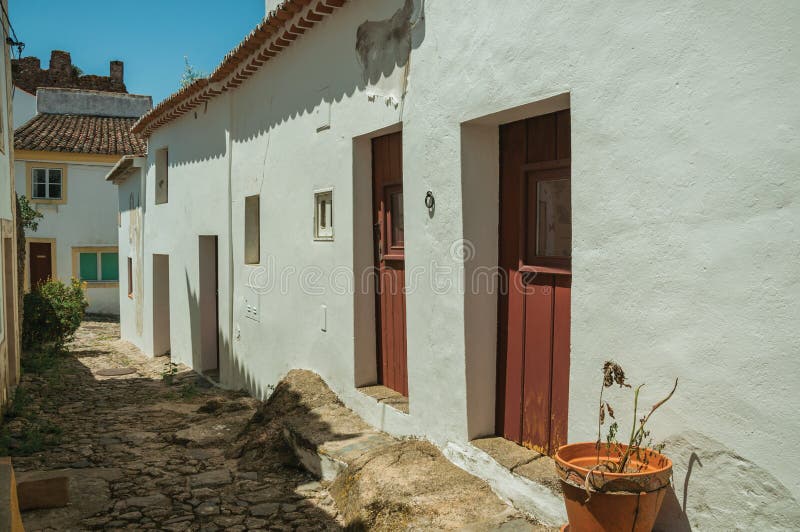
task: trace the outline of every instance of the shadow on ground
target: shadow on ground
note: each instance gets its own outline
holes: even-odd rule
[[[162,377],[166,360],[145,358],[119,339],[119,325],[106,318],[91,317],[82,325],[68,353],[57,366],[40,375],[25,374],[22,385],[31,398],[26,416],[57,425],[61,442],[26,456],[14,456],[13,464],[21,477],[51,471],[70,477],[71,504],[63,509],[30,511],[24,515],[26,530],[51,529],[61,530],[123,528],[171,530],[256,529],[270,527],[289,530],[338,530],[342,528],[330,495],[324,487],[303,470],[281,436],[279,424],[266,408],[245,394],[220,390],[184,367],[169,386]],[[313,406],[282,393],[284,404],[272,404],[306,420],[324,432],[327,428],[310,411]],[[107,378],[96,375],[100,369],[123,367],[136,368],[135,374]],[[346,437],[330,430],[330,438]]]

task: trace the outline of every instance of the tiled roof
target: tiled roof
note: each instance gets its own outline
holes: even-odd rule
[[[348,0],[284,0],[233,50],[227,54],[218,67],[206,78],[202,78],[183,88],[163,101],[142,117],[134,126],[133,131],[147,137],[156,129],[173,120],[225,91],[238,87],[264,64],[304,33],[344,4]]]
[[[14,145],[16,150],[28,150],[112,155],[139,154],[146,153],[147,149],[146,141],[130,131],[137,118],[57,114],[39,114],[14,132]]]

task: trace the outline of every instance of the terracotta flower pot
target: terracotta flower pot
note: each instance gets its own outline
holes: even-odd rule
[[[628,463],[630,472],[612,473],[597,469],[590,471],[598,462],[598,454],[594,441],[561,446],[555,457],[556,468],[562,483],[563,492],[569,523],[568,532],[618,531],[651,532],[670,482],[672,463],[666,456],[651,450],[645,450],[633,453]],[[618,462],[627,447],[621,444],[609,451],[605,444],[600,444],[600,462],[609,461]],[[586,501],[585,480],[590,474],[591,497]]]

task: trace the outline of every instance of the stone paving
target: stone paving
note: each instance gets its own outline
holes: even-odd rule
[[[235,442],[259,404],[244,394],[216,389],[185,368],[179,368],[171,385],[161,377],[168,359],[143,357],[134,346],[120,340],[118,323],[91,317],[83,324],[60,367],[57,378],[25,375],[22,384],[34,399],[30,407],[37,416],[61,428],[61,444],[30,456],[12,459],[19,477],[41,475],[43,470],[59,470],[70,479],[70,505],[63,509],[30,511],[24,514],[26,530],[146,529],[169,530],[287,530],[340,530],[342,521],[327,490],[304,471],[281,438],[265,439],[257,460],[243,460]],[[97,375],[110,368],[134,368],[136,373],[112,376]]]

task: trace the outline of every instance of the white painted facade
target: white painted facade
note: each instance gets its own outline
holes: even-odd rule
[[[404,2],[353,0],[294,42],[241,85],[152,132],[143,183],[126,185],[142,190],[142,302],[122,306],[123,335],[150,353],[164,350],[153,332],[164,286],[153,275],[154,255],[169,255],[169,346],[173,359],[202,370],[199,237],[218,236],[220,378],[224,385],[264,395],[292,367],[317,371],[346,404],[378,428],[394,434],[423,436],[442,446],[453,460],[472,438],[494,433],[497,296],[457,290],[476,269],[498,265],[498,125],[569,107],[572,132],[572,295],[569,441],[596,439],[596,396],[603,360],[616,358],[634,383],[646,382],[642,403],[651,405],[679,377],[677,395],[652,419],[652,431],[674,461],[675,497],[661,515],[664,530],[787,529],[800,522],[800,462],[794,460],[800,400],[794,385],[800,370],[798,235],[800,182],[793,177],[800,165],[800,110],[794,101],[800,74],[796,53],[800,6],[788,1],[732,6],[710,2],[642,3],[620,6],[585,2],[565,4],[434,2],[413,6],[410,59],[370,77],[356,55],[356,33],[363,22],[387,20]],[[402,128],[407,283],[412,271],[421,272],[407,298],[409,415],[378,403],[355,388],[376,382],[373,295],[350,290],[372,258],[369,138]],[[260,266],[244,264],[244,197],[260,193]],[[334,241],[312,240],[314,191],[333,189]],[[169,201],[155,205],[155,152],[163,147],[169,151]],[[428,189],[436,196],[433,216],[422,202]]]
[[[14,130],[27,122],[36,115],[36,95],[30,93],[16,86],[13,89],[13,97],[12,101],[14,110],[13,123]]]
[[[86,247],[106,247],[110,249],[117,247],[117,191],[103,179],[114,163],[94,163],[90,162],[70,163],[63,161],[67,169],[67,203],[58,205],[36,204],[32,205],[45,216],[39,220],[38,231],[25,233],[29,242],[35,239],[55,239],[55,276],[65,282],[78,275],[73,266],[73,248]],[[120,314],[116,282],[114,286],[99,287],[87,284],[88,312],[104,314]],[[15,177],[18,190],[24,191],[26,187],[26,163],[36,163],[35,160],[16,160],[15,165]]]
[[[19,152],[14,164],[16,185],[21,194],[27,194],[32,206],[44,215],[39,221],[37,231],[26,231],[28,251],[32,242],[50,242],[53,256],[53,276],[67,283],[72,278],[80,278],[79,256],[80,252],[118,253],[118,190],[104,178],[114,166],[117,155],[65,152],[24,150]],[[151,98],[145,96],[54,88],[42,88],[37,91],[37,113],[115,117],[138,117],[151,107]],[[34,167],[50,168],[59,167],[63,169],[66,183],[62,191],[63,201],[57,202],[39,201],[30,195],[31,172]],[[104,281],[99,278],[97,282],[86,282],[86,293],[89,313],[119,315],[119,280]],[[26,256],[26,289],[30,288],[30,252]],[[124,271],[120,268],[120,281]]]
[[[19,301],[17,289],[17,248],[15,194],[15,184],[12,177],[14,156],[13,139],[14,107],[12,103],[12,92],[10,54],[11,50],[6,40],[11,34],[7,16],[0,23],[0,38],[2,42],[2,58],[0,58],[0,96],[0,411],[4,411],[13,395],[20,378],[20,356],[21,352],[20,339]],[[8,12],[8,0],[0,0],[4,12]]]

